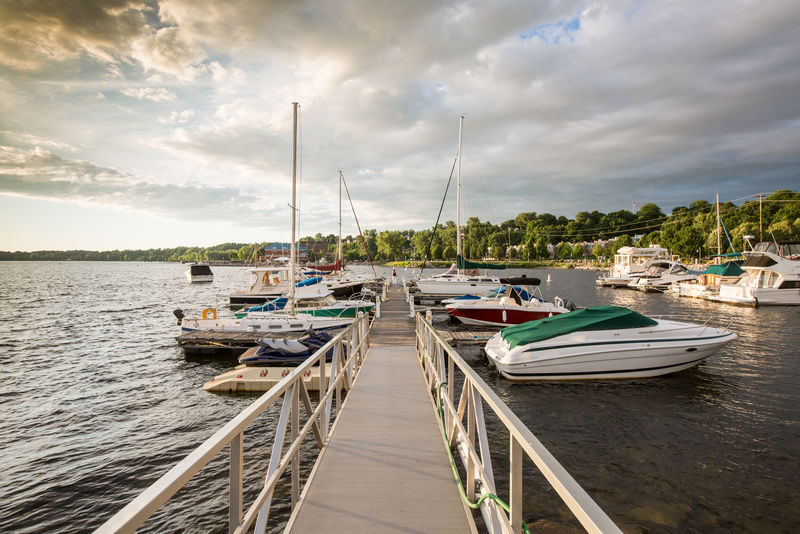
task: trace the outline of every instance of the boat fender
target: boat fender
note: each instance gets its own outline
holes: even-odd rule
[[[215,308],[207,308],[203,310],[202,315],[202,319],[208,319],[209,314],[213,320],[217,320],[217,312]]]

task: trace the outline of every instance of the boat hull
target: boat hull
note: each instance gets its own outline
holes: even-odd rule
[[[416,285],[420,293],[424,295],[445,295],[449,296],[472,295],[482,295],[502,285],[500,281],[483,282],[423,280],[417,280]]]
[[[318,331],[335,331],[346,327],[353,322],[353,318],[343,318],[317,317],[306,314],[277,316],[267,319],[254,319],[250,318],[234,319],[194,319],[184,318],[181,322],[181,332],[185,333],[198,330],[233,332],[258,332],[268,334],[301,333],[311,329]]]
[[[556,309],[528,309],[517,306],[488,306],[479,307],[454,305],[447,307],[448,311],[461,322],[468,325],[489,326],[505,326],[525,323],[526,322],[546,318],[563,312]]]
[[[567,335],[549,340],[510,349],[499,334],[490,339],[485,349],[489,360],[506,379],[517,381],[611,379],[647,378],[678,372],[694,366],[719,350],[737,336],[732,332],[722,329],[692,325],[695,327],[677,331],[675,336],[645,335],[654,331],[643,330],[630,334],[597,334]]]

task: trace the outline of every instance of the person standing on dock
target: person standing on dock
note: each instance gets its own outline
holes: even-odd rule
[[[392,268],[392,285],[397,285],[397,277],[395,268]]]

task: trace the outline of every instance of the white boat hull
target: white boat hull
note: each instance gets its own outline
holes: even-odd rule
[[[181,332],[185,333],[196,330],[205,330],[231,332],[261,332],[267,334],[304,332],[310,329],[321,331],[339,330],[346,327],[353,322],[354,318],[345,318],[319,317],[307,314],[285,315],[277,314],[269,318],[261,318],[255,319],[246,317],[241,319],[207,319],[185,318],[181,321]]]
[[[510,349],[499,333],[492,337],[485,348],[490,363],[494,365],[503,376],[514,381],[609,379],[627,379],[653,377],[678,372],[696,365],[734,339],[736,335],[728,330],[659,320],[659,325],[669,325],[669,329],[662,332],[649,328],[635,329],[631,332],[603,331],[574,333],[535,343]]]
[[[421,279],[416,281],[416,285],[422,295],[447,295],[451,296],[470,295],[482,295],[502,285],[499,279],[484,282],[478,281],[447,281],[431,279]]]

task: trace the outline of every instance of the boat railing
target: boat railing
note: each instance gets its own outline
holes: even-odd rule
[[[720,328],[724,330],[729,330],[729,328],[734,321],[733,317],[718,315],[712,315],[707,318],[701,323],[688,323],[684,326],[672,329],[669,331],[688,330],[695,329],[699,327],[704,327],[697,335],[702,336],[708,328]],[[660,314],[658,315],[648,315],[648,317],[658,320],[671,320],[681,322],[695,320],[696,316],[680,314]],[[651,330],[647,332],[657,332],[657,330]],[[724,322],[725,326],[721,326]]]
[[[454,475],[458,479],[464,504],[474,509],[480,508],[487,530],[490,534],[527,532],[528,528],[523,521],[523,461],[525,455],[544,476],[586,531],[596,533],[622,533],[618,527],[510,409],[442,337],[431,324],[430,318],[416,313],[416,350],[425,374],[428,388],[439,408],[442,436],[451,457]],[[509,447],[508,496],[505,500],[497,494],[484,409],[484,404],[509,432]],[[460,458],[462,471],[466,474],[462,485],[452,453],[454,449]],[[462,384],[456,406],[456,382]]]
[[[133,532],[184,486],[205,466],[229,445],[229,508],[228,533],[248,533],[253,525],[256,533],[265,532],[274,490],[283,477],[290,465],[291,503],[292,509],[298,501],[301,489],[300,478],[300,451],[306,437],[313,431],[315,446],[321,450],[326,443],[333,423],[340,411],[345,390],[349,390],[364,362],[369,344],[370,317],[362,313],[356,320],[288,374],[278,383],[221,428],[132,501],[97,529],[95,533],[114,533]],[[244,513],[244,439],[245,429],[280,399],[282,404],[263,487]],[[320,394],[315,408],[303,379],[312,373],[319,374]],[[330,366],[330,375],[326,376],[325,354],[332,349],[333,353]],[[301,404],[305,416],[301,418]]]

